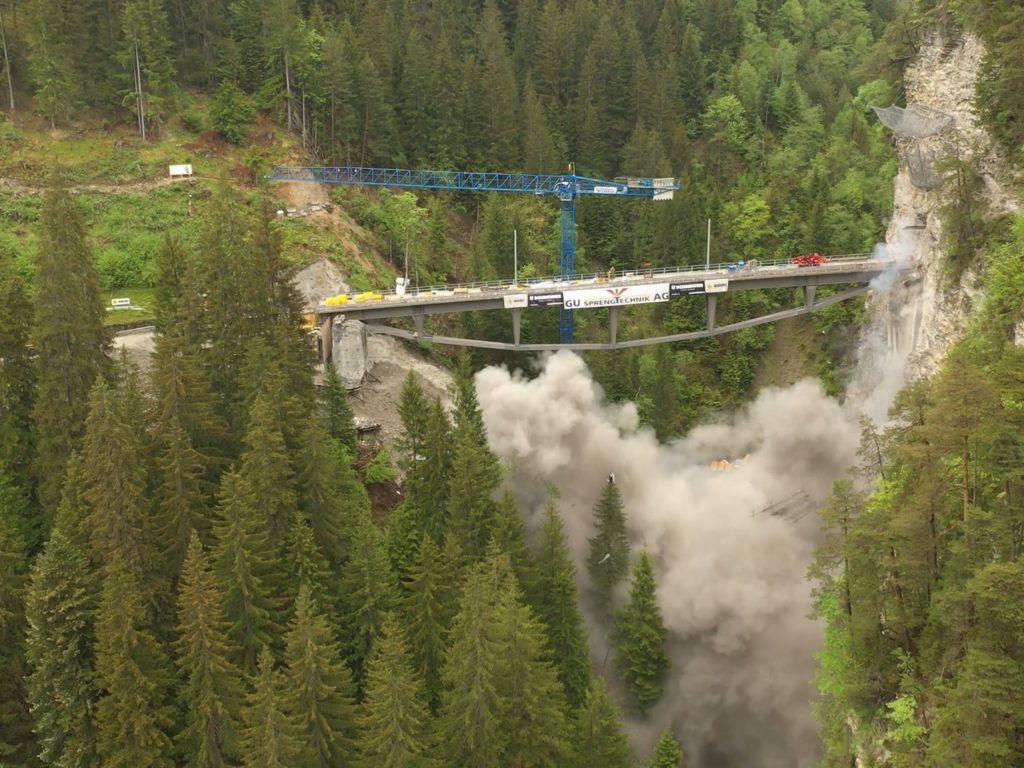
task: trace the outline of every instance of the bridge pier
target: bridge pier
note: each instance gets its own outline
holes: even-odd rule
[[[346,389],[354,389],[362,385],[368,366],[367,332],[362,321],[342,317],[333,323],[327,347],[331,348],[331,359]]]
[[[520,343],[521,319],[521,308],[516,307],[511,309],[512,316],[513,336],[513,342],[516,347],[518,347]]]
[[[814,305],[816,286],[809,284],[803,287],[804,292],[805,304],[806,308],[810,308]]]
[[[717,304],[717,294],[706,294],[707,322],[707,329],[709,333],[715,329],[715,320]]]
[[[619,307],[612,306],[609,311],[609,321],[610,343],[615,344],[617,340],[618,317]]]
[[[423,313],[417,313],[413,312],[413,318],[416,336],[419,337],[423,335],[424,329],[424,317],[425,317]]]
[[[330,363],[333,344],[332,333],[333,317],[329,315],[322,317],[320,325],[320,349],[322,362],[325,366]]]

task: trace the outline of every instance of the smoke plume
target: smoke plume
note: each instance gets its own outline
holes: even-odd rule
[[[810,619],[810,588],[805,579],[816,523],[767,513],[766,507],[798,497],[803,504],[820,504],[830,492],[831,484],[854,460],[859,431],[835,401],[827,398],[816,382],[803,381],[787,389],[769,389],[727,423],[701,427],[676,444],[660,446],[649,430],[639,429],[635,407],[607,404],[580,357],[565,351],[549,356],[533,380],[495,367],[477,374],[478,394],[492,448],[512,465],[513,481],[522,498],[537,506],[547,482],[556,486],[582,579],[595,502],[612,471],[623,495],[633,546],[646,548],[654,556],[659,583],[659,601],[670,636],[672,667],[665,697],[637,732],[641,751],[669,724],[682,738],[692,767],[755,766],[766,768],[812,765],[817,755],[817,738],[809,707],[815,652],[820,647],[821,629]],[[591,619],[595,658],[600,663],[606,652],[602,629]],[[728,471],[712,470],[711,462],[724,456],[737,460]]]

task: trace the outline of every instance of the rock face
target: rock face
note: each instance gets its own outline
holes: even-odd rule
[[[332,361],[345,387],[351,390],[361,386],[366,375],[369,363],[366,331],[363,322],[357,320],[336,318],[332,324]]]
[[[934,167],[934,160],[952,156],[976,158],[984,181],[986,204],[992,214],[1018,210],[1019,204],[1004,190],[1001,180],[1007,171],[974,110],[975,85],[984,49],[980,39],[969,33],[933,29],[926,35],[913,64],[908,67],[904,77],[907,104],[921,105],[953,117],[951,125],[936,135],[920,138],[896,135],[896,145],[901,167],[894,184],[894,208],[885,243],[891,255],[909,257],[916,268],[916,286],[908,294],[910,311],[904,311],[900,333],[893,334],[910,354],[910,377],[927,376],[936,371],[950,346],[962,337],[971,312],[979,306],[982,296],[976,286],[978,274],[968,271],[958,284],[952,284],[943,273],[943,231],[941,210],[950,198],[949,184],[922,184],[920,169],[922,163]]]

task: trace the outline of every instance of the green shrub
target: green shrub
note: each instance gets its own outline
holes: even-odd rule
[[[248,132],[248,126],[256,112],[252,102],[233,82],[223,81],[217,91],[211,106],[211,115],[213,127],[217,130],[230,142],[239,145],[243,142]]]
[[[205,119],[202,114],[192,109],[187,109],[181,116],[181,122],[187,129],[195,133],[202,133],[205,129]]]
[[[391,462],[390,454],[386,448],[382,447],[367,466],[365,472],[365,483],[370,484],[388,482],[396,477],[397,473]]]

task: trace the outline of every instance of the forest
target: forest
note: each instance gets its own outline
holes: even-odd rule
[[[897,161],[869,107],[900,101],[899,74],[928,24],[970,27],[988,44],[978,107],[993,135],[1019,163],[1021,11],[1012,0],[902,3],[892,0],[178,0],[0,0],[0,164],[4,176],[41,191],[0,199],[0,766],[23,767],[269,766],[670,768],[688,764],[679,736],[666,729],[642,755],[629,742],[625,722],[642,722],[663,696],[668,664],[653,561],[626,534],[626,510],[613,482],[599,487],[586,569],[577,574],[553,487],[539,529],[528,530],[484,430],[471,375],[491,357],[458,356],[450,413],[410,376],[401,393],[402,441],[364,462],[344,388],[330,370],[319,385],[291,274],[309,253],[273,214],[280,201],[260,179],[269,162],[294,156],[325,164],[558,172],[571,161],[579,174],[677,176],[682,189],[668,206],[580,204],[580,264],[594,269],[703,262],[706,219],[717,223],[712,247],[726,259],[868,252],[883,237]],[[959,257],[984,277],[986,301],[938,376],[903,390],[888,429],[865,424],[861,467],[835,486],[811,574],[826,638],[817,681],[824,764],[1024,766],[1021,419],[1024,385],[1016,329],[1024,310],[1021,222],[985,227],[953,206],[950,229],[973,228]],[[333,198],[382,241],[411,247],[426,281],[508,274],[507,231],[523,233],[526,275],[556,272],[556,212],[536,200],[343,193]],[[664,440],[752,397],[781,340],[767,326],[688,346],[587,357],[610,400],[636,400],[642,422]],[[99,221],[104,204],[67,188],[97,179],[87,162],[30,162],[31,136],[88,129],[156,145],[167,135],[215,136],[239,152],[241,171],[206,188],[187,224],[167,214],[155,193],[142,215]],[[804,323],[801,369],[841,397],[862,307],[840,305]],[[103,289],[150,290],[158,343],[148,372],[112,352]],[[635,325],[682,333],[704,321],[683,303],[636,315]],[[727,302],[719,321],[749,317],[793,301],[784,292]],[[579,584],[613,646],[608,667],[592,659]],[[369,492],[398,470],[404,499],[391,510],[373,507]],[[148,247],[113,256],[114,228],[147,230]],[[532,332],[551,333],[552,318],[541,317]],[[597,334],[596,320],[582,321],[580,335]]]

